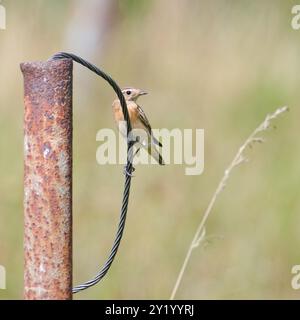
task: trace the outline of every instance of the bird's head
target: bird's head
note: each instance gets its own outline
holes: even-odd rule
[[[147,93],[147,92],[143,90],[139,89],[131,88],[132,87],[127,87],[122,90],[122,92],[124,96],[127,101],[136,101],[140,96],[148,94]]]

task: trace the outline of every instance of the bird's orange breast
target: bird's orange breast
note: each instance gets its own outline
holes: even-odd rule
[[[136,122],[138,118],[138,116],[137,105],[133,102],[129,101],[128,103],[127,101],[127,106],[129,114],[130,120],[133,126]],[[115,100],[113,104],[113,109],[114,117],[116,122],[123,121],[124,121],[124,118],[121,105],[120,104],[119,100]]]

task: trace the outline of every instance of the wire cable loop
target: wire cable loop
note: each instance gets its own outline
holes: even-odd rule
[[[122,237],[124,231],[127,214],[131,183],[132,173],[134,170],[132,163],[133,157],[133,146],[136,143],[127,139],[127,163],[124,171],[125,177],[122,205],[120,212],[120,217],[118,226],[114,241],[108,257],[101,269],[92,279],[80,285],[75,286],[72,290],[73,294],[83,290],[85,290],[95,285],[106,275],[114,260],[118,250]],[[127,138],[129,134],[132,128],[131,125],[128,111],[126,101],[118,84],[107,74],[94,65],[74,54],[62,52],[60,52],[51,57],[49,60],[67,59],[71,59],[76,62],[87,68],[108,82],[119,98],[125,120],[127,124]]]

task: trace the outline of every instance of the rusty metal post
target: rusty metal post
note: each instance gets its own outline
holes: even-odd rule
[[[20,64],[24,76],[25,100],[24,129],[24,211],[25,218],[24,249],[25,268],[24,273],[24,298],[28,300],[37,299],[72,299],[72,73],[73,65],[72,60],[64,59],[55,61],[26,63]]]

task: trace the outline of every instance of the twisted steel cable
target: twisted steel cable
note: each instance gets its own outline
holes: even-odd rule
[[[127,163],[125,169],[125,180],[122,204],[121,209],[119,222],[117,231],[114,242],[107,260],[106,261],[101,269],[94,278],[80,285],[74,287],[71,292],[75,293],[87,289],[92,286],[98,283],[106,274],[110,268],[113,262],[118,250],[122,237],[125,225],[128,207],[129,198],[130,192],[131,180],[133,169],[132,163],[133,155],[133,149],[134,141],[130,141],[128,138],[127,142]],[[101,70],[94,65],[88,62],[82,58],[76,55],[69,53],[61,52],[52,56],[50,60],[67,59],[71,59],[76,62],[87,68],[98,75],[108,82],[115,92],[120,101],[124,117],[127,124],[127,135],[128,137],[131,130],[131,125],[128,111],[126,101],[119,86],[111,77]]]

